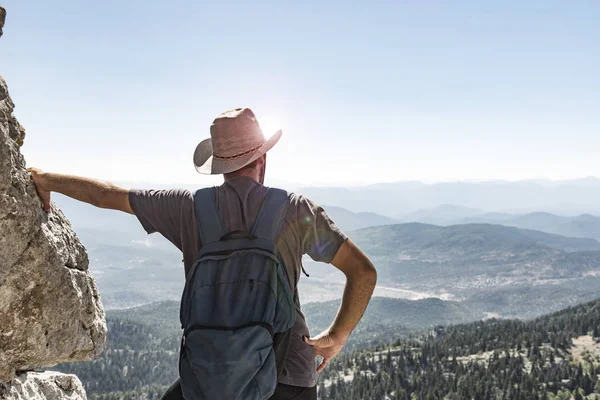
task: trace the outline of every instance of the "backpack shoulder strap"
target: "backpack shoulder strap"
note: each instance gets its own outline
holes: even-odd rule
[[[195,214],[201,241],[203,246],[208,243],[217,242],[223,237],[224,232],[219,214],[217,209],[213,191],[213,188],[205,188],[197,190],[194,194],[194,198]]]
[[[280,230],[285,217],[289,202],[289,195],[285,190],[269,188],[265,199],[262,204],[261,208],[252,229],[252,235],[259,238],[266,239],[274,243]]]

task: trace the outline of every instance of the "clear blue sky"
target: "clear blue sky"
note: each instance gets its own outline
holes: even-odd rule
[[[3,0],[8,13],[4,36],[0,41],[0,73],[5,77],[17,106],[16,114],[29,133],[23,150],[29,164],[48,170],[87,175],[111,180],[174,183],[209,182],[194,171],[190,158],[196,144],[209,135],[209,124],[222,109],[250,105],[270,132],[281,126],[285,136],[270,154],[267,177],[306,184],[422,180],[564,178],[600,175],[600,1],[375,1],[353,6],[343,2],[275,2],[125,1],[39,1]]]

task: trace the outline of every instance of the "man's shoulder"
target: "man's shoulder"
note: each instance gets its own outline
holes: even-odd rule
[[[320,212],[322,208],[303,194],[290,191],[286,191],[288,198],[287,214],[286,218],[293,220],[300,220],[304,221],[308,218],[316,213]]]
[[[312,207],[316,207],[317,206],[315,202],[311,200],[305,195],[301,193],[292,192],[288,192],[290,203],[296,205],[296,206],[305,205]]]
[[[286,193],[288,199],[291,206],[298,206],[302,204],[307,204],[314,205],[315,203],[307,198],[305,195],[277,187],[267,187],[265,186],[266,189],[278,190]]]

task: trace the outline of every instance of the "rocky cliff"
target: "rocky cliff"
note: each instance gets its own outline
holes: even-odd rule
[[[32,181],[25,169],[25,161],[20,151],[26,133],[13,114],[14,105],[9,95],[5,81],[0,76],[0,382],[14,381],[0,385],[0,398],[6,398],[17,386],[24,388],[49,378],[34,374],[16,377],[21,372],[56,364],[60,362],[88,360],[96,356],[102,351],[106,337],[105,315],[94,280],[88,270],[88,260],[86,252],[65,216],[53,205],[50,214],[44,212]],[[6,13],[0,8],[0,28]],[[27,377],[32,378],[31,382],[23,381]],[[14,399],[39,397],[13,397]],[[57,378],[51,378],[54,383]]]
[[[4,8],[0,7],[0,37],[2,36],[3,32],[3,27],[5,22],[6,12]]]

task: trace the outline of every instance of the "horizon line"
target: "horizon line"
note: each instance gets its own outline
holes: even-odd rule
[[[410,184],[419,184],[431,186],[441,184],[478,184],[501,183],[511,184],[522,183],[542,183],[563,184],[586,181],[591,181],[600,184],[600,177],[592,175],[582,176],[582,177],[563,179],[540,178],[510,179],[497,179],[493,178],[487,179],[471,179],[467,178],[463,179],[434,180],[422,179],[414,179],[372,182],[308,182],[304,183],[295,181],[289,181],[282,179],[270,179],[267,177],[267,185],[270,181],[276,185],[291,185],[300,188],[312,187],[329,188],[366,188],[379,185]],[[199,187],[211,186],[215,184],[210,182],[198,183],[175,181],[170,182],[142,180],[120,180],[112,182],[119,183],[150,185],[182,185],[186,186],[197,185]]]

